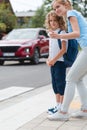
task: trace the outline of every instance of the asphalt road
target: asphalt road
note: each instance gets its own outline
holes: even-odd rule
[[[42,59],[38,65],[33,65],[30,63],[26,63],[22,65],[17,62],[11,62],[13,61],[5,62],[6,63],[2,66],[0,66],[0,89],[3,89],[9,87],[15,86],[18,87],[16,86],[21,87],[31,87],[35,88],[45,86],[43,85],[48,85],[51,81],[50,74],[50,70],[48,66],[46,65],[45,60],[44,58],[43,61]]]

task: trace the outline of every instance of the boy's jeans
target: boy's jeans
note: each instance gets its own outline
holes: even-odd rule
[[[84,85],[83,82],[82,78],[83,80],[83,78],[87,73],[87,47],[83,49],[80,53],[73,65],[70,69],[67,75],[66,80],[66,86],[64,95],[64,99],[62,107],[62,111],[67,112],[70,104],[74,96],[75,92],[75,88],[76,86],[81,100],[82,105],[81,108],[83,110],[87,110],[87,89]]]

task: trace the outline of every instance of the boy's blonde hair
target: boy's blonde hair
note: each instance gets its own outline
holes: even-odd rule
[[[66,23],[63,17],[62,16],[58,16],[55,12],[54,10],[53,10],[49,12],[46,17],[45,23],[45,27],[48,29],[52,29],[52,28],[50,24],[50,16],[54,17],[58,23],[60,29],[62,30],[66,30]]]
[[[53,4],[56,2],[58,2],[60,4],[64,5],[69,9],[73,9],[72,5],[70,1],[71,0],[53,0],[52,5],[53,8]]]

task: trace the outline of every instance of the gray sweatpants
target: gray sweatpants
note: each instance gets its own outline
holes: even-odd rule
[[[67,112],[70,104],[74,96],[75,92],[75,88],[76,86],[81,100],[82,105],[81,108],[83,110],[87,110],[87,89],[84,84],[83,82],[83,78],[87,73],[87,47],[85,47],[80,53],[73,65],[70,69],[67,75],[66,80],[66,86],[65,90],[63,103],[62,106],[62,111]]]

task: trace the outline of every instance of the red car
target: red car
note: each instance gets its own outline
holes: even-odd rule
[[[0,41],[0,65],[3,65],[4,63],[4,61],[12,61],[10,60],[16,61],[14,60],[21,62],[19,63],[23,63],[25,60],[29,60],[34,64],[38,64],[39,62],[39,58],[45,57],[44,58],[48,57],[49,45],[49,38],[47,34],[45,29],[41,28],[31,28],[27,29],[27,28],[25,29],[15,29],[13,30],[1,40]]]

